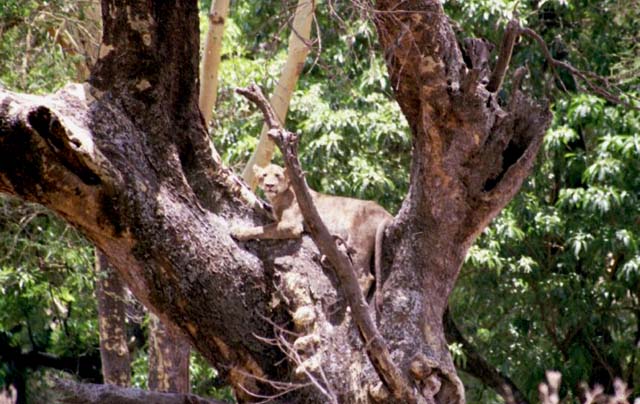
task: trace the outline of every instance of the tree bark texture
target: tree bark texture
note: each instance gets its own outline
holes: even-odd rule
[[[162,324],[158,317],[150,313],[149,342],[149,364],[148,385],[150,390],[163,392],[190,393],[189,365],[190,347],[187,341],[180,335],[179,331]]]
[[[97,274],[96,289],[96,295],[98,306],[100,345],[100,352],[104,382],[110,384],[126,387],[130,385],[131,371],[126,329],[126,307],[124,298],[126,291],[120,277],[114,269],[110,267],[106,258],[102,253],[96,250],[96,270]]]
[[[240,401],[262,400],[266,397],[289,402],[394,402],[372,367],[336,277],[319,264],[317,249],[306,235],[300,240],[235,242],[228,233],[231,226],[264,224],[270,220],[262,203],[224,166],[211,144],[198,107],[198,13],[196,1],[106,1],[102,2],[104,34],[99,57],[88,84],[68,86],[55,94],[42,97],[0,91],[0,191],[45,205],[76,226],[102,250],[134,295],[165,323],[173,326],[231,382]],[[447,349],[441,318],[466,252],[475,237],[514,195],[531,168],[550,118],[547,107],[540,107],[516,90],[504,109],[480,81],[480,68],[466,65],[438,0],[407,3],[379,1],[373,13],[396,96],[413,132],[413,156],[409,194],[385,238],[385,269],[380,284],[385,304],[376,322],[393,360],[424,403],[464,403],[464,393]]]

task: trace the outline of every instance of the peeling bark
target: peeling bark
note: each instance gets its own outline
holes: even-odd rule
[[[198,107],[198,13],[196,1],[104,1],[102,5],[104,33],[99,57],[88,85],[71,85],[57,93],[42,97],[0,91],[0,191],[46,206],[81,230],[107,257],[134,295],[165,323],[177,328],[220,372],[222,377],[232,384],[240,401],[262,400],[266,397],[289,402],[396,402],[376,374],[337,278],[319,265],[318,251],[307,235],[300,240],[235,242],[228,233],[232,225],[267,223],[267,206],[256,198],[241,180],[223,166],[210,141]],[[395,365],[426,403],[464,403],[464,392],[447,349],[442,319],[447,300],[469,246],[477,235],[517,191],[530,170],[551,116],[546,107],[535,104],[516,88],[504,108],[484,86],[479,68],[466,65],[439,1],[406,2],[379,1],[373,14],[396,96],[414,135],[409,194],[385,237],[385,270],[379,282],[384,300],[378,327]]]

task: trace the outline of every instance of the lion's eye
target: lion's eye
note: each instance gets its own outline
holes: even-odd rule
[[[276,178],[280,179],[282,176],[281,174],[277,173],[275,175]]]

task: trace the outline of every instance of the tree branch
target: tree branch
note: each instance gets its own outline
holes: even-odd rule
[[[603,87],[594,83],[591,79],[595,79],[601,81],[605,81],[605,79],[601,77],[591,73],[584,72],[563,61],[557,60],[552,56],[543,38],[530,28],[524,28],[520,30],[520,34],[534,39],[540,46],[544,56],[549,64],[553,67],[561,67],[567,70],[571,73],[577,76],[586,83],[589,88],[596,94],[615,104],[623,105],[628,108],[640,109],[623,100]]]
[[[333,266],[353,315],[355,321],[362,335],[371,361],[379,376],[397,399],[403,399],[409,402],[415,402],[416,398],[401,371],[393,362],[386,344],[369,313],[367,304],[361,290],[354,270],[349,258],[338,250],[331,235],[321,219],[311,197],[297,154],[298,136],[285,130],[280,124],[267,100],[257,85],[252,85],[244,89],[236,89],[237,92],[256,104],[262,110],[271,137],[281,150],[300,209],[313,239],[321,253],[327,257]]]
[[[79,383],[69,380],[55,379],[54,389],[61,394],[57,402],[68,404],[147,404],[151,403],[158,404],[222,404],[225,402],[212,399],[204,398],[191,394],[167,393],[147,391],[135,388],[126,388],[113,385]]]
[[[12,362],[25,368],[34,369],[45,367],[64,371],[78,376],[83,379],[98,382],[102,382],[102,376],[100,371],[101,361],[97,349],[90,354],[75,356],[56,356],[49,353],[36,351],[24,352],[18,347],[11,346],[9,342],[9,336],[0,332],[0,358],[2,362],[8,363]]]

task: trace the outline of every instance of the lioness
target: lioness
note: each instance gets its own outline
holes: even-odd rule
[[[343,197],[326,195],[311,190],[312,198],[323,221],[331,234],[338,236],[354,251],[352,262],[357,273],[362,291],[366,294],[373,280],[370,270],[370,263],[375,249],[375,273],[380,283],[381,246],[383,235],[386,226],[393,218],[387,211],[375,202]],[[263,226],[232,229],[232,236],[239,240],[258,239],[288,239],[301,237],[304,227],[304,221],[294,193],[290,186],[290,182],[286,170],[277,165],[272,164],[264,168],[254,165],[254,171],[259,182],[258,184],[272,205],[276,222]],[[380,304],[378,295],[376,295],[376,306]]]

